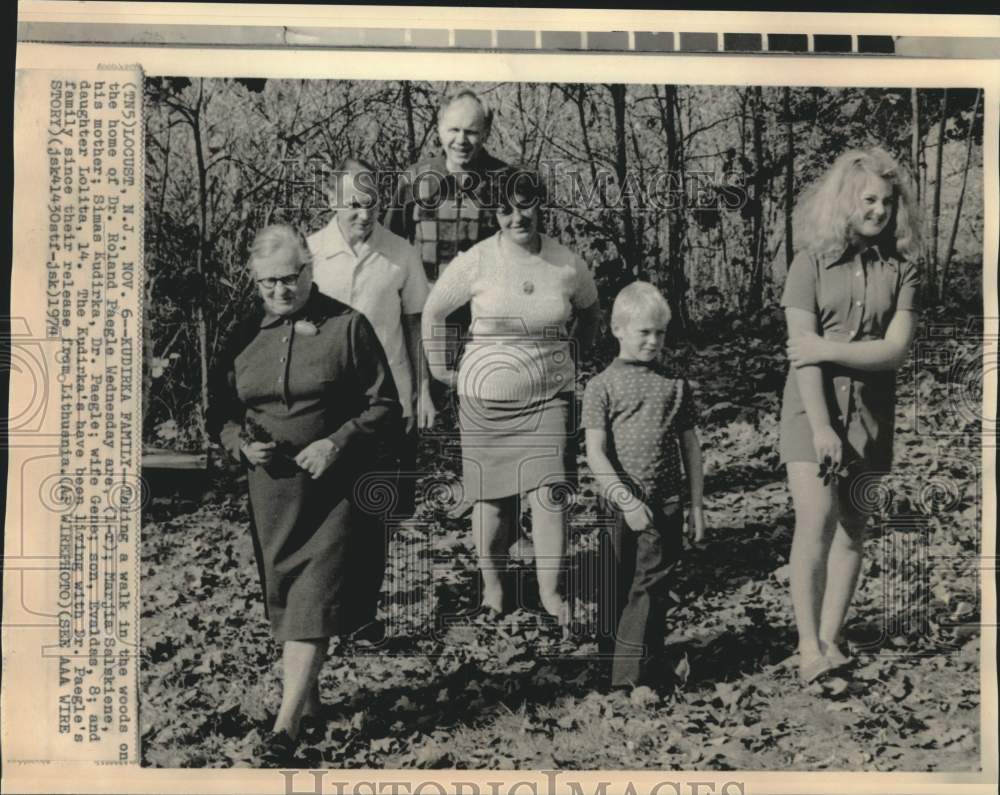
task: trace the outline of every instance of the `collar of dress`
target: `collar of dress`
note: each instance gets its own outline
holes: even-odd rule
[[[821,252],[818,256],[822,265],[828,269],[837,265],[849,263],[853,261],[858,252],[853,246],[849,245],[841,249],[836,248]],[[883,244],[879,243],[868,247],[861,252],[863,262],[868,263],[878,260],[885,262],[891,262],[891,257],[887,256],[883,248]]]
[[[323,310],[319,298],[320,294],[317,287],[314,283],[311,288],[310,295],[305,305],[298,311],[290,315],[277,315],[268,310],[264,309],[260,322],[260,328],[271,328],[281,324],[286,321],[295,322],[300,321],[307,321],[318,329],[329,315]]]

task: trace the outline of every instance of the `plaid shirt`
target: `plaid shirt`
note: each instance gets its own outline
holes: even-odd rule
[[[468,171],[455,174],[448,173],[444,155],[417,162],[410,168],[400,184],[394,203],[386,217],[385,224],[391,231],[417,245],[429,281],[436,281],[441,271],[458,254],[497,232],[495,200],[492,195],[498,182],[490,177],[507,168],[507,164],[483,151]]]

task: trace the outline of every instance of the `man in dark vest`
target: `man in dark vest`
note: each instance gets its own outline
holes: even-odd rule
[[[498,175],[508,168],[507,164],[489,154],[484,148],[492,124],[492,112],[473,91],[463,90],[449,97],[438,112],[438,130],[444,154],[422,160],[410,167],[400,182],[396,198],[385,220],[386,225],[394,233],[418,245],[428,279],[432,284],[454,256],[497,232],[495,193],[499,185]]]
[[[502,189],[502,175],[509,167],[507,163],[489,154],[484,147],[490,133],[493,113],[474,91],[466,89],[450,95],[438,112],[438,132],[443,150],[442,154],[420,160],[409,168],[400,181],[395,198],[385,219],[385,225],[394,233],[417,245],[429,281],[432,285],[450,261],[458,254],[497,232],[496,212],[498,191]],[[471,317],[468,303],[447,317],[446,324],[459,335],[448,339],[447,354],[454,362],[461,353],[460,341],[467,333]],[[472,504],[465,503],[456,509],[457,513],[466,513]]]

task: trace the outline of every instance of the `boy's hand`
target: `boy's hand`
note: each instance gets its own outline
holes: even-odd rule
[[[645,503],[637,499],[630,503],[630,507],[623,512],[624,518],[630,529],[636,532],[641,532],[650,528],[652,524],[653,518],[652,511]]]
[[[688,519],[688,532],[692,539],[693,543],[698,544],[703,543],[705,536],[705,526],[703,508],[700,506],[690,508]]]

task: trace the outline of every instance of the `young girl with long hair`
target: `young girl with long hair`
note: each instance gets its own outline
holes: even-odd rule
[[[783,396],[780,451],[786,467],[796,516],[791,555],[791,593],[799,637],[800,677],[807,683],[851,662],[841,647],[841,632],[861,568],[866,505],[861,492],[891,467],[895,400],[895,372],[905,359],[914,336],[918,303],[919,215],[908,174],[885,150],[875,148],[845,152],[803,195],[796,208],[794,232],[797,252],[788,274],[782,300],[788,327],[788,355],[791,365]]]

